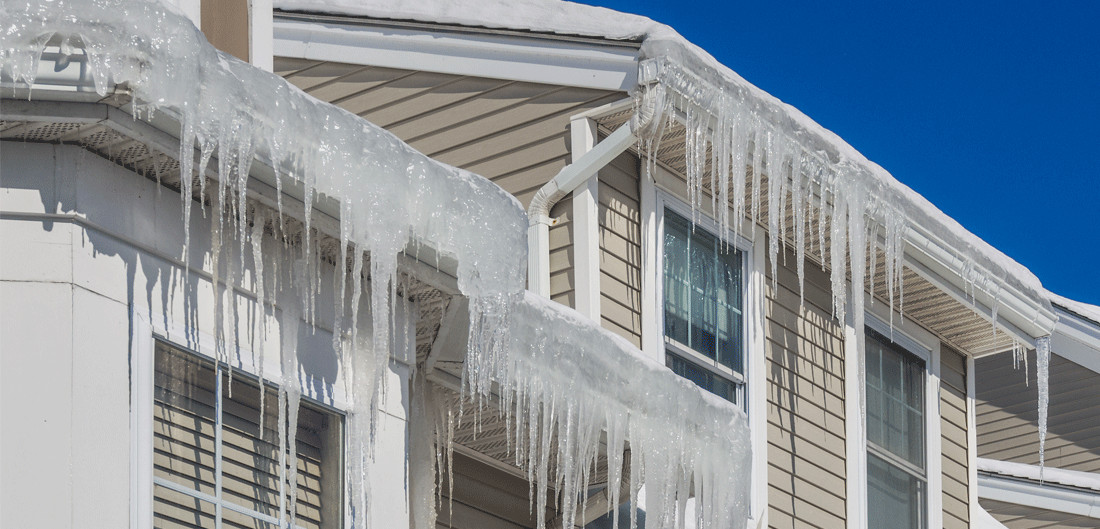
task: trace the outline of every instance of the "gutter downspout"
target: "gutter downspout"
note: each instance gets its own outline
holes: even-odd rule
[[[528,289],[547,298],[550,294],[549,247],[549,227],[558,224],[559,219],[549,217],[550,211],[555,204],[585,182],[600,169],[605,166],[637,141],[638,137],[633,133],[632,124],[628,122],[620,127],[614,132],[573,163],[562,169],[556,176],[537,191],[528,208],[529,226],[528,236],[529,250]]]

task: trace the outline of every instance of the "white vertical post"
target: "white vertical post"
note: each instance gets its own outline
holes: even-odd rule
[[[926,461],[928,492],[928,527],[942,527],[943,507],[942,480],[942,423],[940,406],[941,402],[941,351],[940,344],[937,339],[931,350],[929,377],[927,385],[928,393],[926,400],[926,422],[928,430],[927,436]]]
[[[981,508],[978,502],[977,451],[976,399],[975,380],[975,359],[971,356],[966,356],[965,372],[967,393],[966,397],[967,411],[967,423],[966,427],[967,437],[968,501],[969,519],[973,524],[978,517],[978,512]]]
[[[745,305],[748,357],[747,375],[748,403],[752,449],[752,484],[751,495],[752,515],[758,514],[755,527],[768,527],[767,434],[767,401],[766,336],[766,264],[765,259],[766,245],[765,238],[759,236],[753,244],[751,269],[746,290]]]
[[[849,294],[846,311],[844,350],[844,361],[846,464],[846,508],[847,528],[852,529],[863,529],[867,527],[868,518],[866,470],[867,460],[866,433],[864,419],[862,415],[861,386],[864,382],[859,369],[861,355],[865,354],[858,346],[860,341],[857,333],[863,333],[865,329],[856,329],[854,325],[851,298]]]
[[[663,360],[663,332],[660,321],[661,300],[659,284],[661,277],[658,257],[661,250],[660,216],[658,210],[658,201],[655,184],[652,175],[646,175],[644,171],[640,171],[639,183],[640,187],[640,206],[642,261],[641,317],[642,321],[642,351],[652,359]]]
[[[598,172],[590,176],[587,181],[573,191],[573,232],[576,311],[596,321],[600,321],[601,311],[600,271],[599,261]],[[597,128],[595,120],[584,117],[577,117],[570,122],[572,158],[574,163],[594,147],[597,141]]]
[[[140,310],[131,310],[131,391],[130,414],[131,445],[130,450],[130,496],[131,500],[130,519],[130,529],[142,529],[153,526],[153,424],[154,358],[155,346],[152,325]]]
[[[548,257],[549,251],[549,230],[548,219],[539,219],[531,218],[528,230],[528,266],[528,289],[541,296],[549,298],[550,294],[549,261]]]
[[[250,62],[255,66],[266,71],[273,71],[273,0],[250,0],[249,11],[249,18]]]

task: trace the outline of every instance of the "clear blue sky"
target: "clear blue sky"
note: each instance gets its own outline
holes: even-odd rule
[[[1100,2],[859,2],[842,5],[830,2],[701,2],[584,0],[589,3],[644,15],[675,28],[749,81],[794,106],[841,137],[970,230],[1034,272],[1049,290],[1080,301],[1100,305]]]

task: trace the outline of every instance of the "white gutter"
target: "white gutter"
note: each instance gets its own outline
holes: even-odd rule
[[[550,296],[549,247],[549,228],[560,221],[549,217],[550,211],[557,202],[583,184],[601,168],[605,166],[636,142],[638,138],[632,131],[631,123],[623,125],[572,164],[564,168],[551,180],[536,192],[528,208],[529,226],[528,238],[529,255],[528,285],[530,290],[544,297]]]
[[[1087,491],[1047,484],[1043,486],[1037,482],[1019,478],[1007,477],[991,473],[981,472],[978,478],[978,491],[981,498],[1039,509],[1055,511],[1093,518],[1100,519],[1100,495],[1094,491]]]

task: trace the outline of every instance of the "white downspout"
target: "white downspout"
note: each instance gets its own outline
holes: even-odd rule
[[[566,166],[550,181],[537,191],[528,208],[529,226],[528,240],[529,244],[529,259],[528,286],[530,290],[545,297],[550,296],[549,249],[549,227],[558,224],[558,219],[551,219],[549,215],[551,209],[557,202],[583,184],[601,168],[605,166],[637,141],[637,136],[633,133],[631,123],[622,126],[570,165]]]

